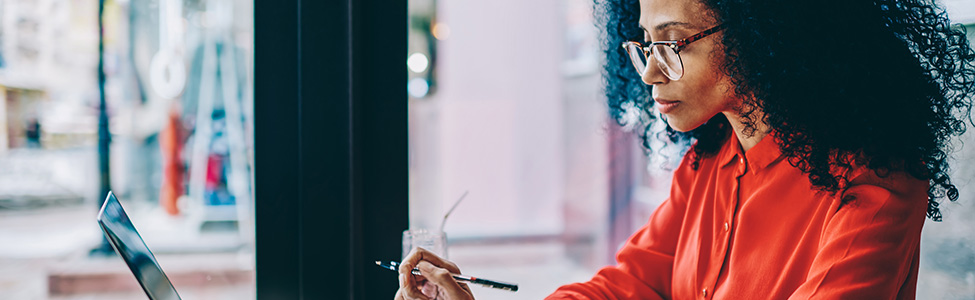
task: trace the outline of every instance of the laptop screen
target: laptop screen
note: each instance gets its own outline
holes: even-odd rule
[[[97,220],[107,238],[113,247],[126,263],[150,299],[155,300],[163,300],[180,299],[174,287],[160,267],[155,258],[133,225],[116,197],[110,191],[99,213]]]

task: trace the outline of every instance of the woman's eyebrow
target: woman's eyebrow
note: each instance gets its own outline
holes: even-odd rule
[[[638,25],[640,29],[644,31],[645,34],[650,35],[649,31],[641,24]]]
[[[697,28],[690,23],[675,21],[671,21],[663,23],[654,26],[654,31],[659,32],[663,31],[671,27],[678,27],[693,28]],[[649,31],[641,24],[638,26],[645,32],[649,35]]]

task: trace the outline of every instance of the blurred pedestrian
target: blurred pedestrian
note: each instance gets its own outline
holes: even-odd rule
[[[41,148],[41,131],[40,122],[35,118],[30,118],[27,123],[25,135],[27,143],[28,148]]]

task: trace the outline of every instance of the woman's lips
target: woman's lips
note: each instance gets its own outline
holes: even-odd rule
[[[660,99],[655,99],[653,100],[657,103],[656,107],[661,112],[659,113],[666,114],[674,110],[680,103],[679,101]]]

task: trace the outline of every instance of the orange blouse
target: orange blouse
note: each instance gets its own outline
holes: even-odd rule
[[[546,299],[914,299],[917,282],[920,235],[926,212],[928,182],[900,173],[893,173],[883,178],[862,169],[853,173],[851,183],[834,196],[814,190],[807,176],[784,159],[772,135],[767,136],[747,152],[743,152],[737,138],[732,135],[716,155],[701,159],[699,170],[692,170],[687,156],[675,172],[670,197],[658,207],[646,224],[634,234],[617,254],[618,265],[603,268],[588,282],[564,285]],[[841,206],[841,197],[853,197],[852,201]]]

